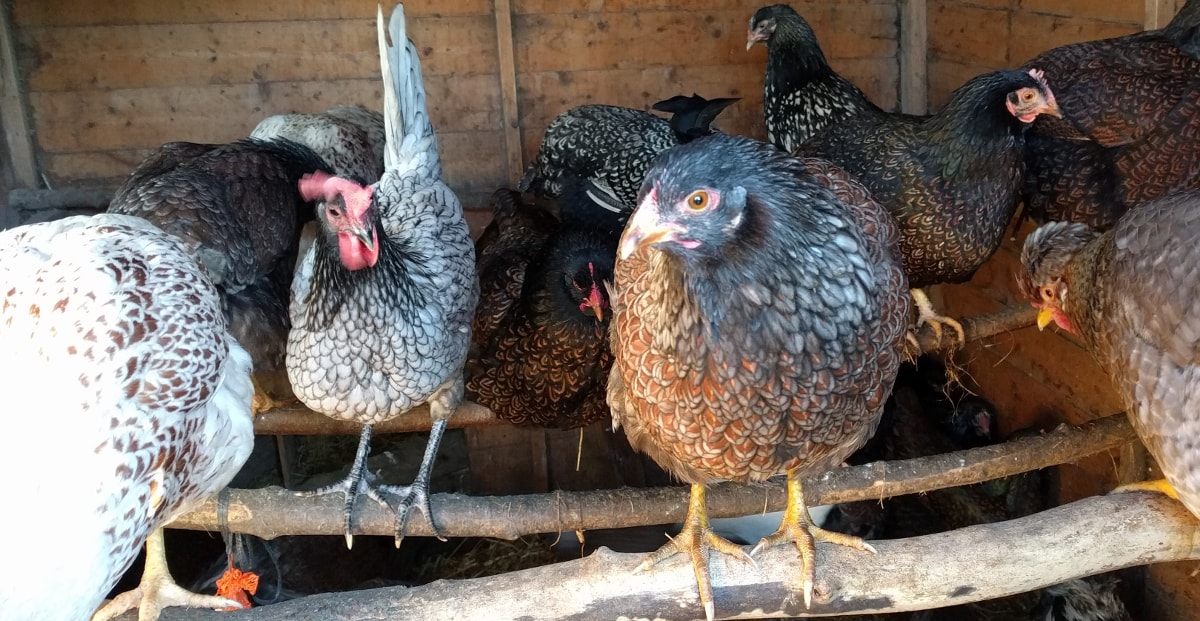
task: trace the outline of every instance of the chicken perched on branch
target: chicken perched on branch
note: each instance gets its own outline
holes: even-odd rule
[[[3,512],[0,524],[10,534],[3,553],[8,570],[0,584],[0,619],[87,620],[147,543],[147,564],[140,587],[116,598],[94,618],[109,619],[132,607],[139,607],[141,621],[153,621],[162,607],[183,605],[221,608],[237,605],[225,598],[192,594],[175,585],[167,569],[160,527],[226,486],[249,456],[253,445],[251,359],[229,332],[217,288],[181,241],[140,218],[105,213],[94,217],[72,217],[0,232],[0,351],[5,352],[0,388],[5,400],[5,433],[0,436],[0,466],[6,491],[21,504]]]
[[[645,111],[615,106],[594,104],[573,108],[557,116],[546,131],[537,155],[518,184],[518,190],[553,199],[563,193],[565,184],[571,181],[582,182],[591,201],[567,204],[574,212],[560,214],[563,218],[588,223],[592,228],[618,234],[635,206],[639,187],[653,158],[666,149],[712,132],[710,124],[723,109],[735,102],[737,98],[707,100],[697,95],[689,97],[677,96],[654,104],[653,108],[674,114],[669,121]]]
[[[1196,451],[1200,435],[1200,285],[1191,271],[1200,259],[1200,191],[1191,191],[1158,198],[1124,215],[1112,229],[1101,235],[1078,223],[1048,223],[1027,236],[1022,253],[1023,270],[1018,279],[1025,294],[1039,309],[1038,324],[1042,329],[1052,321],[1061,328],[1078,336],[1112,379],[1134,427],[1166,477],[1158,486],[1179,500],[1194,514],[1200,517],[1200,454]]]
[[[940,283],[964,283],[988,260],[999,246],[1016,209],[1023,170],[1023,144],[1026,128],[1041,114],[1059,115],[1054,95],[1038,71],[994,71],[973,78],[954,91],[944,109],[925,119],[882,113],[864,113],[824,129],[799,148],[798,154],[829,159],[860,180],[900,223],[902,259],[920,312],[919,323],[929,323],[940,336],[942,323],[955,328],[961,343],[964,336],[958,321],[936,315],[921,288]]]
[[[606,282],[611,282],[617,237],[559,223],[548,212],[522,205],[518,193],[500,188],[492,196],[494,217],[476,247],[481,294],[472,329],[472,352],[467,364],[466,382],[467,398],[489,408],[505,421],[568,428],[583,426],[609,414],[604,391],[612,359],[606,332],[610,315]]]
[[[750,50],[756,42],[764,44],[768,51],[764,87],[763,108],[768,140],[785,151],[792,152],[823,128],[864,112],[883,114],[882,110],[868,99],[858,87],[834,71],[829,65],[808,22],[787,4],[777,4],[758,9],[749,21],[746,49]]]
[[[344,492],[346,545],[352,545],[353,505],[361,492],[396,511],[395,542],[401,542],[410,510],[416,506],[433,525],[428,496],[429,478],[440,439],[464,395],[463,367],[468,353],[470,327],[479,291],[472,243],[459,200],[442,179],[436,136],[428,116],[417,51],[407,36],[403,7],[397,4],[386,27],[381,8],[377,20],[384,89],[384,115],[387,132],[384,174],[378,183],[365,187],[350,179],[319,174],[305,178],[299,186],[305,196],[318,201],[319,234],[299,266],[293,287],[291,311],[293,326],[287,341],[287,370],[297,396],[312,409],[336,419],[356,421],[364,425],[355,461],[345,481],[316,493]],[[411,486],[373,486],[365,469],[373,424],[395,417],[426,402],[434,422],[421,468]],[[384,495],[398,495],[396,503]]]
[[[307,146],[322,157],[336,174],[354,179],[364,184],[376,183],[382,173],[385,141],[383,116],[379,113],[359,106],[338,106],[321,113],[273,115],[262,120],[250,134],[251,138],[268,139],[284,138]]]
[[[794,159],[765,143],[718,134],[672,149],[661,156],[646,177],[640,204],[621,238],[616,265],[611,332],[614,363],[607,390],[615,424],[623,427],[632,446],[646,453],[667,470],[693,486],[684,531],[642,565],[649,566],[681,551],[692,558],[707,619],[714,616],[713,593],[707,571],[709,549],[745,558],[743,550],[710,532],[705,505],[705,485],[718,480],[759,481],[787,472],[789,505],[779,531],[759,543],[758,548],[794,542],[802,555],[804,601],[812,600],[816,539],[870,550],[861,540],[826,532],[811,525],[800,484],[802,476],[834,467],[863,444],[874,431],[901,359],[910,308],[907,283],[894,247],[898,236],[894,221],[860,184],[828,161]]]
[[[1024,199],[1029,213],[1037,222],[1058,221],[1080,222],[1102,232],[1113,225],[1129,208],[1174,191],[1200,188],[1200,0],[1189,0],[1166,27],[1123,37],[1072,44],[1048,50],[1025,65],[1042,69],[1053,87],[1063,115],[1062,119],[1043,118],[1034,123],[1027,145]]]
[[[328,170],[323,159],[309,148],[286,139],[261,140],[250,138],[227,144],[168,143],[145,159],[116,191],[107,212],[141,217],[181,240],[203,265],[218,288],[229,329],[253,358],[256,383],[255,410],[260,411],[276,406],[276,398],[291,394],[283,373],[286,337],[289,327],[288,296],[303,225],[313,218],[311,205],[301,197],[296,184],[304,174]]]

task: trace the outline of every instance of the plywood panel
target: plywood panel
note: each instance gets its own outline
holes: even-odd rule
[[[1019,38],[1015,37],[1010,43],[1010,57],[1013,63],[1018,65],[1043,52],[1058,46],[1084,41],[1122,36],[1142,31],[1140,16],[1136,22],[1125,23],[1100,21],[1086,18],[1056,16],[1019,11],[1012,15],[1012,33],[1022,33]]]
[[[977,64],[999,68],[1008,65],[1006,43],[1009,37],[1009,26],[1008,11],[988,8],[969,6],[947,0],[935,0],[929,3],[929,55],[935,59],[948,59],[965,64]]]
[[[1020,9],[1027,11],[1092,20],[1119,21],[1134,23],[1141,23],[1143,19],[1144,4],[1135,0],[1115,0],[1109,1],[1087,0],[1019,0],[1018,5]]]

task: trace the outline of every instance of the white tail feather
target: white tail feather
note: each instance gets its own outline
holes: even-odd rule
[[[393,10],[388,25],[385,29],[382,6],[378,5],[377,24],[384,97],[384,118],[386,133],[386,146],[384,154],[385,170],[426,167],[433,176],[440,177],[441,173],[436,137],[429,119],[417,50],[407,35],[403,4],[398,3]]]

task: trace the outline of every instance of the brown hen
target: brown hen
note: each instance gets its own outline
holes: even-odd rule
[[[715,615],[708,569],[708,548],[745,558],[742,549],[710,532],[705,505],[705,485],[718,480],[761,481],[782,473],[788,474],[788,505],[780,531],[760,541],[758,548],[794,541],[802,557],[802,588],[806,604],[811,601],[814,576],[814,539],[870,549],[862,540],[813,527],[802,494],[801,477],[836,466],[872,435],[901,359],[910,306],[906,281],[896,253],[897,225],[859,183],[828,162],[793,159],[767,144],[719,134],[674,148],[658,159],[643,184],[640,204],[622,237],[615,269],[611,334],[614,362],[607,391],[615,425],[624,427],[630,443],[693,488],[684,531],[643,563],[645,567],[681,551],[691,556],[707,618]]]
[[[1028,169],[1023,195],[1029,215],[1037,221],[1078,221],[1098,230],[1107,230],[1128,209],[1173,191],[1200,188],[1200,0],[1190,0],[1165,28],[1123,37],[1078,43],[1048,50],[1025,65],[1043,70],[1058,99],[1063,119],[1041,118],[1034,125],[1027,142],[1026,161]]]

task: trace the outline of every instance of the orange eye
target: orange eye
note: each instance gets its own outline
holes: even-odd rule
[[[1027,102],[1032,102],[1035,98],[1035,94],[1031,91],[1027,90],[1022,93],[1022,99]]]
[[[1048,285],[1041,286],[1041,295],[1043,299],[1047,301],[1053,300],[1055,296],[1055,292],[1054,288]]]
[[[709,204],[710,200],[709,193],[703,190],[696,190],[687,197],[686,202],[689,207],[697,211],[705,209]]]

